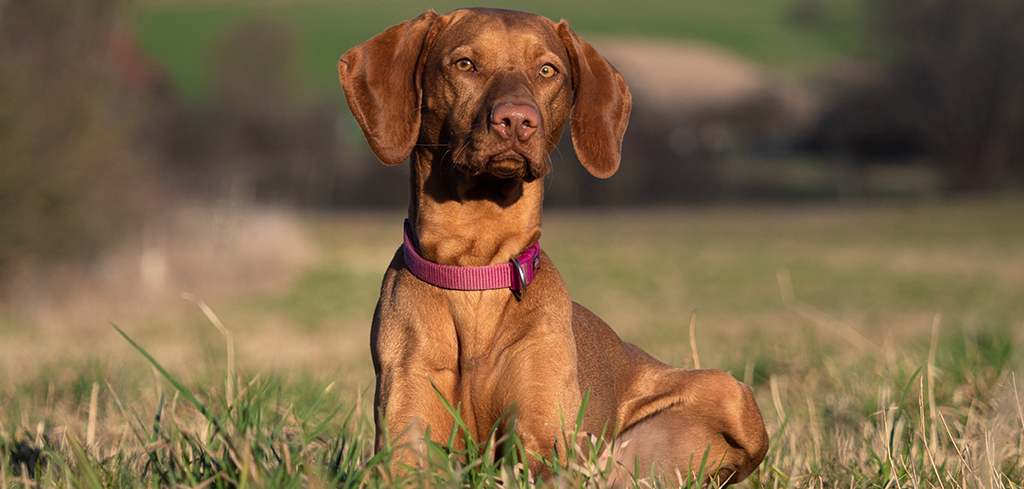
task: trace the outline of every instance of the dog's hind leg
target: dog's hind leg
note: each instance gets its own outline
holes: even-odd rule
[[[703,483],[713,480],[722,486],[737,482],[748,476],[762,461],[767,451],[768,440],[760,414],[750,388],[723,372],[714,370],[691,370],[674,369],[661,375],[669,377],[667,385],[677,384],[672,396],[654,396],[660,400],[675,399],[672,403],[644,417],[621,432],[607,455],[613,458],[615,467],[610,481],[614,488],[628,483],[629,478],[666,477],[674,483],[682,483],[700,476]]]

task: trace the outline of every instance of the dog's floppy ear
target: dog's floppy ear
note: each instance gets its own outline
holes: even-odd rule
[[[621,146],[631,107],[631,97],[627,85],[619,73],[588,43],[573,32],[566,21],[562,20],[557,25],[557,30],[570,58],[572,74],[573,103],[570,113],[570,125],[573,144],[579,160],[590,173],[600,178],[610,177],[618,168],[621,156]]]
[[[351,49],[341,56],[338,65],[339,76],[351,111],[359,124],[373,152],[386,165],[400,164],[411,154],[418,138],[421,118],[419,109],[421,102],[421,77],[423,58],[431,28],[438,16],[432,9],[415,18],[397,25]]]

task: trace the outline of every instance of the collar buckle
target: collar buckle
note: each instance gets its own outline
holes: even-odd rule
[[[527,285],[526,274],[517,256],[510,259],[511,263],[519,282],[519,288],[514,288],[515,284],[510,288],[517,301],[521,301],[526,291]]]

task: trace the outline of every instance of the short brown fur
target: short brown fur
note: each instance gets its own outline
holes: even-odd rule
[[[514,409],[514,419],[500,426],[515,431],[527,449],[550,460],[565,430],[569,430],[586,392],[591,392],[581,430],[614,439],[612,485],[623,485],[638,460],[643,476],[695,472],[707,450],[710,472],[706,477],[726,484],[741,481],[760,464],[767,450],[767,434],[750,389],[721,371],[681,369],[662,364],[635,346],[621,341],[604,321],[571,300],[561,276],[543,252],[537,277],[520,300],[510,290],[456,291],[434,287],[410,274],[400,248],[386,272],[371,331],[371,347],[376,374],[375,413],[378,451],[391,442],[400,447],[394,465],[422,463],[422,441],[428,427],[434,441],[445,442],[454,424],[434,389],[460,410],[472,437],[482,441],[502,415]],[[563,21],[556,23],[539,16],[506,10],[466,9],[439,16],[432,11],[395,26],[343,54],[338,70],[350,107],[376,155],[386,164],[396,165],[411,155],[411,195],[409,217],[414,245],[423,257],[440,265],[479,266],[506,263],[540,238],[544,175],[550,171],[550,157],[568,117],[578,158],[591,174],[605,179],[617,170],[631,103],[628,87],[616,70]],[[545,476],[542,463],[530,460],[530,469]]]

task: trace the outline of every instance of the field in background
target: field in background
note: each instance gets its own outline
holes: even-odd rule
[[[693,365],[687,333],[691,311],[697,310],[696,344],[701,367],[723,369],[753,385],[774,443],[764,470],[747,486],[932,487],[1019,487],[1024,468],[1024,424],[1020,350],[1024,311],[1024,198],[1011,197],[979,201],[803,207],[706,207],[546,213],[541,243],[565,278],[574,298],[606,319],[624,337],[674,365]],[[166,253],[204,258],[198,269],[172,259],[165,288],[156,294],[104,293],[102,283],[88,286],[77,306],[3,315],[4,342],[0,347],[0,449],[9,456],[24,446],[51,450],[51,482],[74,474],[85,481],[84,465],[121,482],[174,465],[173,454],[224,453],[209,425],[108,323],[114,321],[217,413],[236,441],[252,448],[254,476],[331,480],[328,460],[355,449],[350,468],[368,459],[367,389],[373,381],[368,352],[368,326],[382,273],[400,239],[401,214],[377,213],[268,218],[264,211],[241,212],[235,219],[215,219],[222,249],[208,252],[171,237]],[[177,298],[183,289],[205,299],[233,336],[234,363],[228,361],[225,339],[194,303]],[[224,374],[230,363],[239,381],[226,393]],[[93,447],[77,456],[72,440],[93,440]],[[272,255],[298,252],[302,259],[279,260]],[[16,481],[17,468],[6,467],[0,475]],[[269,267],[259,286],[244,285]],[[224,398],[241,402],[227,415]]]
[[[878,48],[865,45],[863,3],[856,0],[725,0],[713,2],[684,2],[661,0],[622,2],[607,0],[552,2],[529,0],[514,4],[514,8],[544,15],[555,20],[566,18],[576,31],[589,35],[613,35],[705,40],[782,72],[800,78],[824,74],[843,59],[877,56]],[[341,53],[402,20],[413,18],[429,8],[443,13],[466,5],[448,0],[433,2],[398,0],[354,0],[333,2],[296,0],[280,2],[143,2],[134,9],[135,30],[147,52],[165,65],[187,97],[204,101],[210,96],[208,75],[211,49],[227,28],[250,19],[270,19],[294,34],[301,56],[298,62],[306,88],[339,104],[343,98],[337,84],[336,65]],[[508,8],[507,4],[483,1],[474,5]]]

